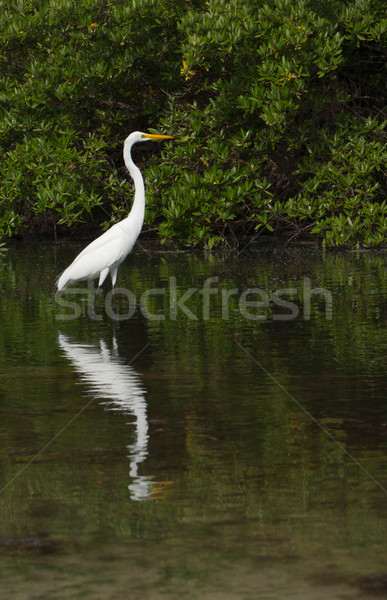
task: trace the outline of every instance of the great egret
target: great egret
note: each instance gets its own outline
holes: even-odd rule
[[[114,225],[91,243],[78,255],[67,269],[62,273],[57,282],[58,291],[65,289],[69,284],[84,280],[93,280],[99,277],[98,287],[94,298],[93,309],[97,297],[101,290],[102,285],[109,273],[111,275],[113,294],[113,311],[114,309],[114,290],[119,265],[123,262],[132,249],[141,231],[144,219],[145,209],[145,191],[143,178],[140,170],[134,163],[131,156],[131,148],[135,143],[150,140],[157,140],[172,139],[173,136],[143,133],[137,131],[130,134],[126,139],[124,143],[123,155],[125,164],[134,182],[135,194],[131,211],[125,219]]]

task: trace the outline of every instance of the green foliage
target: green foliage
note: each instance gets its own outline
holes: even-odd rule
[[[191,242],[203,238],[209,247],[227,232],[244,233],[263,228],[293,234],[305,232],[323,235],[327,244],[375,245],[383,241],[386,230],[386,150],[383,111],[385,99],[380,93],[385,87],[385,43],[386,22],[381,3],[358,2],[345,5],[333,2],[323,11],[316,5],[317,14],[303,1],[280,0],[267,4],[259,2],[212,0],[202,12],[191,8],[180,22],[183,41],[183,74],[186,80],[187,100],[175,99],[162,123],[167,129],[176,128],[186,142],[174,145],[167,158],[151,174],[159,181],[163,172],[172,183],[164,197],[160,230],[166,239],[176,235]]]
[[[385,98],[387,21],[382,0],[331,1],[277,0],[270,3],[242,0],[180,3],[176,0],[134,0],[122,3],[23,0],[13,3],[1,1],[2,19],[0,142],[3,150],[2,187],[0,194],[0,232],[9,236],[42,215],[50,222],[68,225],[83,220],[103,222],[106,226],[126,213],[131,193],[126,188],[121,156],[122,141],[133,128],[163,130],[176,135],[176,142],[154,159],[147,172],[148,201],[147,222],[156,226],[163,239],[212,247],[224,239],[265,230],[294,235],[309,233],[322,236],[328,245],[377,245],[383,241],[386,230],[386,189]]]
[[[136,124],[147,121],[148,117],[161,110],[167,92],[173,90],[173,79],[180,79],[174,30],[177,10],[171,2],[158,3],[150,1],[131,3],[63,0],[53,1],[20,0],[16,2],[2,1],[0,75],[1,79],[0,142],[2,150],[0,205],[0,235],[18,232],[23,221],[32,224],[37,214],[50,222],[69,225],[76,221],[88,219],[106,220],[114,212],[113,219],[127,209],[129,190],[123,191],[124,176],[116,170],[121,167],[122,140]]]

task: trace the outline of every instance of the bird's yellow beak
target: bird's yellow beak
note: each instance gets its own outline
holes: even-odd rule
[[[173,139],[173,136],[168,135],[150,134],[143,134],[143,136],[142,137],[147,139],[156,140]]]

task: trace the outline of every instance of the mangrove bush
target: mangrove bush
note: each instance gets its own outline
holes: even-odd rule
[[[376,246],[385,240],[387,204],[386,191],[386,82],[387,68],[385,3],[380,0],[272,0],[218,0],[183,2],[176,0],[140,0],[104,2],[100,0],[0,0],[1,17],[0,87],[0,142],[2,148],[0,202],[0,236],[10,236],[34,229],[76,228],[80,222],[105,227],[124,216],[130,207],[131,188],[122,163],[122,141],[132,129],[150,129],[174,134],[177,140],[145,159],[148,198],[146,222],[164,239],[192,245],[200,242],[208,247],[245,235],[253,236],[262,231],[296,236],[304,233],[321,236],[328,245]],[[141,164],[145,155],[140,150],[135,159]]]

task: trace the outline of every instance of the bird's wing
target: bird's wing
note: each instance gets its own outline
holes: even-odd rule
[[[120,223],[117,223],[97,238],[87,246],[78,255],[74,260],[72,264],[78,261],[81,257],[85,255],[93,252],[105,246],[115,239],[118,234],[117,230],[120,226]]]
[[[88,248],[88,253],[82,252],[62,274],[58,282],[58,290],[64,289],[69,283],[89,279],[94,279],[99,276],[102,271],[115,265],[120,264],[127,254],[127,249],[123,242],[122,236],[111,239],[109,239],[102,245],[100,244],[96,247],[91,248],[92,244]]]

